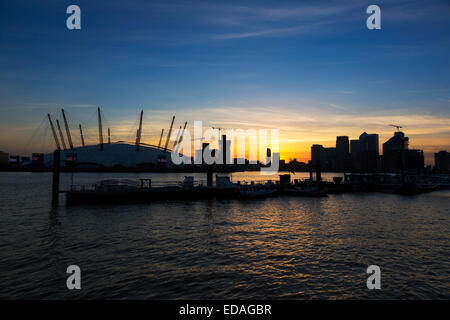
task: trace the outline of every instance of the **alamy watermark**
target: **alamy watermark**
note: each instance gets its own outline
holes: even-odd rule
[[[377,29],[377,30],[381,29],[381,10],[379,6],[375,5],[369,5],[371,6],[367,7],[366,12],[368,14],[372,14],[367,18],[366,23],[366,25],[369,30],[372,30]]]
[[[193,138],[188,130],[183,130],[177,129],[171,136],[171,141],[175,141],[175,145],[171,153],[171,159],[174,164],[179,165],[185,164],[208,165],[217,165],[245,164],[248,157],[248,163],[253,164],[262,163],[261,174],[266,175],[271,175],[278,172],[280,156],[279,151],[279,129],[249,129],[245,130],[241,129],[230,129],[222,130],[215,128],[208,128],[204,131],[202,121],[194,121],[194,134]]]
[[[81,30],[81,8],[77,5],[69,5],[66,10],[66,14],[71,14],[67,18],[66,25],[69,30]],[[381,8],[377,5],[371,5],[366,8],[366,13],[371,15],[366,19],[366,25],[369,30],[377,29],[377,30],[381,29]]]
[[[81,28],[81,10],[79,6],[77,5],[71,5],[67,7],[66,12],[66,13],[71,15],[67,17],[66,23],[66,27],[70,30],[80,30]]]
[[[370,275],[367,279],[366,284],[368,289],[371,290],[377,289],[377,290],[381,289],[381,270],[379,266],[375,265],[371,265],[367,267],[366,273]]]
[[[67,278],[66,283],[66,285],[69,290],[71,290],[75,289],[80,290],[81,288],[81,270],[79,266],[77,265],[71,265],[67,267],[66,273],[71,275]]]

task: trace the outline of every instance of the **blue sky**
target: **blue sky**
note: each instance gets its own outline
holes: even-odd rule
[[[298,158],[305,158],[307,147],[312,142],[332,144],[336,135],[356,135],[364,130],[380,133],[382,140],[393,133],[387,124],[396,121],[403,125],[414,143],[429,153],[450,147],[450,79],[449,75],[450,5],[447,1],[128,1],[3,1],[0,6],[0,149],[21,152],[46,113],[58,114],[57,108],[64,106],[73,121],[85,122],[86,127],[95,126],[95,121],[88,123],[99,104],[118,137],[125,137],[128,129],[132,137],[140,108],[145,110],[147,128],[144,132],[144,140],[159,139],[159,131],[175,113],[179,121],[202,120],[206,123],[232,127],[244,121],[257,127],[275,125],[281,126],[290,150],[299,149]],[[69,31],[66,27],[66,7],[71,4],[80,5],[82,30]],[[370,31],[366,27],[366,9],[372,3],[381,7],[382,29]]]

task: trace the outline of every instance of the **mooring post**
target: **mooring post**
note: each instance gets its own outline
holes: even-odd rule
[[[226,135],[222,135],[222,153],[224,169],[226,167],[227,163],[227,144]]]
[[[317,186],[320,190],[321,180],[321,167],[320,160],[317,160],[316,163],[316,174]]]
[[[52,190],[52,206],[57,206],[59,201],[59,189],[60,161],[60,150],[55,150],[53,154],[53,169]]]
[[[400,165],[401,183],[403,187],[405,184],[405,176],[404,167],[405,169],[404,160],[404,155],[403,151],[404,147],[404,141],[402,138],[401,142],[400,159]]]
[[[207,187],[212,187],[213,185],[213,172],[212,165],[208,165],[207,174]]]

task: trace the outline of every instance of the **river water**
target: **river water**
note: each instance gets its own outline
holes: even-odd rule
[[[50,203],[51,173],[0,173],[0,299],[280,299],[450,299],[450,191],[442,191],[415,196],[405,196],[377,193],[331,195],[327,198],[275,197],[259,200],[220,200],[168,201],[142,204],[66,206],[63,194],[58,208],[52,211]],[[75,183],[87,183],[108,178],[152,178],[155,183],[166,181],[181,181],[185,174],[106,174],[80,173],[73,177]],[[81,268],[81,290],[68,290],[66,286],[66,267],[73,264]],[[378,265],[381,269],[381,290],[368,290],[366,286],[368,265]],[[233,181],[268,179],[255,172],[232,174]],[[62,189],[67,188],[72,180],[71,174],[62,174]],[[205,179],[204,174],[195,174],[196,179]]]

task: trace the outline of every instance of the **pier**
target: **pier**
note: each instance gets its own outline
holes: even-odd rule
[[[322,179],[319,171],[313,179],[294,179],[292,182],[290,174],[279,174],[279,180],[251,181],[240,181],[232,182],[229,176],[215,174],[214,180],[212,172],[208,172],[206,181],[194,181],[194,176],[186,176],[184,180],[178,182],[174,181],[161,183],[153,183],[151,178],[142,178],[138,181],[126,179],[115,179],[103,180],[97,183],[81,185],[72,185],[69,190],[59,191],[66,195],[67,204],[82,203],[106,203],[175,200],[220,199],[262,199],[275,196],[306,197],[325,197],[331,194],[373,192],[391,193],[406,195],[416,195],[427,192],[450,188],[450,179],[446,177],[416,176],[405,176],[404,184],[400,175],[348,174],[343,177],[335,177],[331,180]]]

